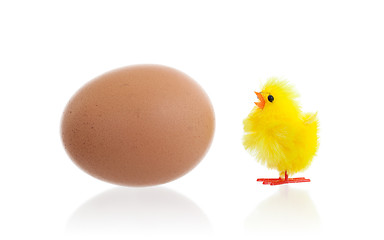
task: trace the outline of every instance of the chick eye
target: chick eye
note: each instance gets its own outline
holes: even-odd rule
[[[268,96],[268,101],[272,103],[274,101],[274,97],[271,95]]]

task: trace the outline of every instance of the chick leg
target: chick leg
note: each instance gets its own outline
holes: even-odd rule
[[[310,182],[310,179],[305,179],[304,177],[294,178],[288,178],[288,176],[287,171],[281,173],[279,178],[260,178],[256,180],[259,181],[263,182],[263,184],[276,185],[286,184],[291,183]]]

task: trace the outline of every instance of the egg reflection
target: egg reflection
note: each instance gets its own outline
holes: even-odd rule
[[[88,234],[92,235],[103,234],[132,235],[146,235],[169,234],[208,234],[212,231],[210,223],[203,211],[193,202],[189,199],[174,191],[164,188],[128,188],[118,187],[107,191],[91,199],[78,208],[68,220],[66,232],[69,234]]]

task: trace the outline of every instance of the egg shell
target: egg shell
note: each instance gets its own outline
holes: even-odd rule
[[[63,113],[61,129],[62,141],[69,156],[79,167],[91,175],[102,180],[121,185],[134,186],[147,186],[161,184],[177,179],[188,172],[196,166],[204,156],[209,148],[214,134],[215,120],[213,108],[207,95],[204,91],[195,81],[185,74],[175,69],[158,65],[135,65],[114,70],[104,74],[91,81],[81,88],[70,100]]]

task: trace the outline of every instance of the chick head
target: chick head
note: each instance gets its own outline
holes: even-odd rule
[[[293,87],[294,86],[289,85],[286,81],[275,78],[270,78],[264,85],[261,92],[255,92],[259,101],[260,102],[254,102],[260,111],[258,112],[261,114],[265,114],[273,112],[274,113],[280,113],[289,111],[290,112],[297,112],[300,108],[296,100],[298,94]]]

